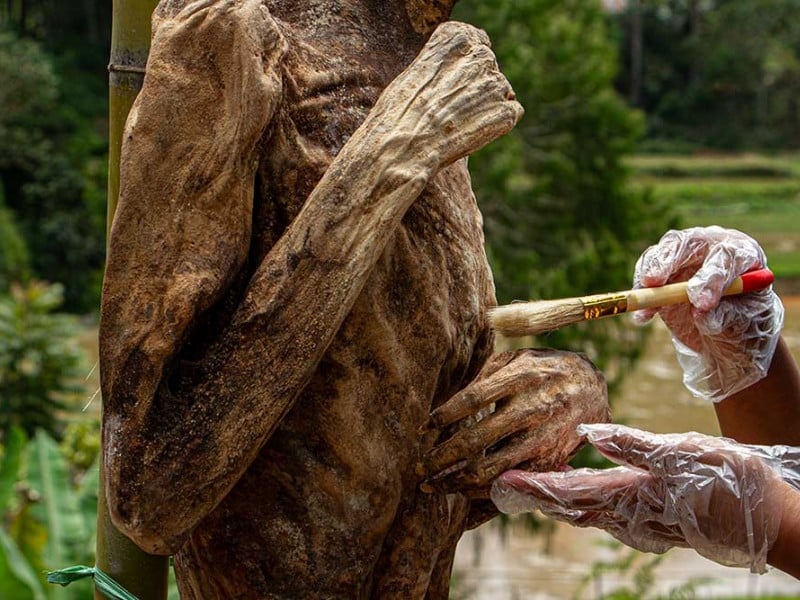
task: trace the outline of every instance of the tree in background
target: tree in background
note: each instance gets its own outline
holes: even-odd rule
[[[629,3],[628,9],[618,15],[621,48],[626,56],[618,85],[631,96],[639,86],[639,104],[648,114],[648,137],[728,149],[776,147],[795,147],[800,133],[800,3],[781,0],[655,0],[640,4],[641,15],[636,14],[637,4]],[[625,50],[637,48],[636,36],[640,36],[641,57]],[[642,27],[637,29],[636,20],[642,18]],[[641,80],[636,74],[641,64]]]
[[[629,287],[634,261],[647,244],[653,243],[674,222],[642,192],[634,192],[628,185],[628,173],[622,159],[633,150],[643,128],[643,116],[629,109],[613,88],[617,67],[617,49],[610,33],[608,17],[597,0],[533,0],[523,3],[512,0],[461,0],[455,16],[487,29],[501,66],[527,113],[512,133],[482,150],[470,163],[476,194],[484,214],[488,248],[501,304],[517,299],[566,297]],[[637,354],[642,333],[619,320],[569,328],[547,336],[547,345],[585,351],[609,374],[611,381]]]
[[[43,3],[9,2],[0,12],[0,131],[0,200],[9,211],[28,249],[31,271],[39,278],[65,284],[65,309],[75,312],[89,312],[98,306],[100,280],[104,254],[106,124],[105,82],[86,66],[92,62],[91,44],[76,41],[77,32],[45,29],[52,19],[35,19],[37,14],[44,15]],[[10,18],[24,5],[25,28]],[[12,30],[24,31],[27,37],[21,37]],[[104,68],[97,72],[104,77]]]
[[[111,3],[98,0],[74,0],[70,2],[60,2],[56,0],[5,0],[0,8],[0,19],[15,31],[24,36],[31,36],[41,39],[48,36],[54,36],[52,42],[54,46],[60,45],[67,39],[87,45],[107,44],[110,37]]]

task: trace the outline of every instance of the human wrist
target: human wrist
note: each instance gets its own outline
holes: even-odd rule
[[[784,481],[775,481],[776,491],[780,498],[781,510],[782,515],[777,536],[768,553],[767,560],[768,564],[800,579],[800,555],[797,551],[797,545],[800,538],[800,493]]]
[[[713,405],[714,406],[722,435],[743,443],[765,445],[777,445],[800,446],[800,371],[785,340],[779,340],[767,376],[754,384]]]

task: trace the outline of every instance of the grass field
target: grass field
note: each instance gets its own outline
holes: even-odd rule
[[[763,246],[769,258],[769,264],[778,278],[793,293],[800,292],[800,154],[784,154],[772,156],[754,154],[724,155],[701,155],[692,156],[642,155],[631,158],[629,163],[634,173],[634,185],[650,188],[656,198],[672,205],[682,219],[683,226],[716,225],[740,229],[755,237]]]

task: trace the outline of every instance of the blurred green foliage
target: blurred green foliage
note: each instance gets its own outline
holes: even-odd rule
[[[13,284],[9,295],[0,295],[0,410],[0,442],[4,439],[12,427],[19,427],[32,437],[37,429],[41,429],[58,438],[62,431],[62,412],[73,408],[86,393],[83,377],[85,367],[82,353],[75,339],[78,328],[78,321],[70,315],[53,313],[62,303],[62,287],[56,284],[48,285],[37,281],[24,286]]]
[[[35,277],[64,284],[65,309],[74,312],[90,312],[98,305],[100,275],[104,258],[105,184],[105,163],[106,147],[104,86],[90,85],[93,77],[82,71],[81,49],[87,44],[78,45],[70,52],[50,53],[46,44],[30,37],[21,37],[9,29],[0,17],[0,126],[0,199],[11,214],[0,212],[0,227],[4,231],[14,226],[24,242],[31,272]],[[0,246],[0,271],[21,252],[19,243],[10,248],[3,242]]]
[[[618,16],[620,44],[624,54],[619,84],[648,114],[648,138],[671,140],[680,145],[692,145],[727,149],[796,147],[800,134],[800,3],[783,0],[646,0],[628,2],[629,8]],[[641,10],[641,28],[636,27],[636,13]],[[637,77],[635,64],[643,65]],[[641,47],[638,61],[633,57]],[[640,46],[633,42],[638,36]]]
[[[7,431],[0,463],[0,598],[11,600],[77,600],[91,596],[90,582],[79,583],[66,589],[45,584],[46,572],[68,564],[92,562],[97,499],[98,467],[96,463],[75,475],[69,462],[59,450],[58,443],[41,429],[30,438],[18,427]]]
[[[617,47],[612,36],[610,19],[598,0],[533,0],[523,3],[506,0],[462,0],[454,16],[487,29],[501,67],[527,113],[512,133],[479,152],[469,163],[476,194],[484,214],[488,251],[501,304],[520,299],[557,298],[629,288],[635,258],[675,222],[664,205],[652,198],[647,190],[636,190],[629,185],[630,171],[623,159],[632,152],[644,128],[643,115],[628,108],[613,87],[617,66]],[[542,344],[585,351],[614,381],[638,354],[643,333],[622,320],[610,320],[553,332],[540,340]]]
[[[89,581],[64,590],[44,583],[47,571],[75,563],[93,562],[98,482],[99,433],[96,421],[85,418],[73,419],[67,424],[67,416],[86,395],[83,356],[75,339],[79,326],[76,317],[52,312],[62,304],[62,287],[34,281],[26,285],[12,284],[8,294],[0,296],[0,462],[0,598],[12,600],[70,600],[87,597],[92,593]]]
[[[101,446],[100,433],[95,420],[81,419],[70,422],[66,425],[60,445],[61,452],[73,468],[79,471],[86,471],[97,461]]]
[[[20,234],[16,225],[13,213],[4,207],[0,197],[0,294],[7,293],[12,282],[24,282],[30,277],[29,255],[26,243]]]

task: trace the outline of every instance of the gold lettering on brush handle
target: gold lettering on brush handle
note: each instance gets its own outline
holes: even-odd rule
[[[627,304],[627,297],[623,294],[620,295],[589,297],[583,299],[582,301],[584,308],[584,319],[589,320],[610,316],[626,312],[628,307]]]

